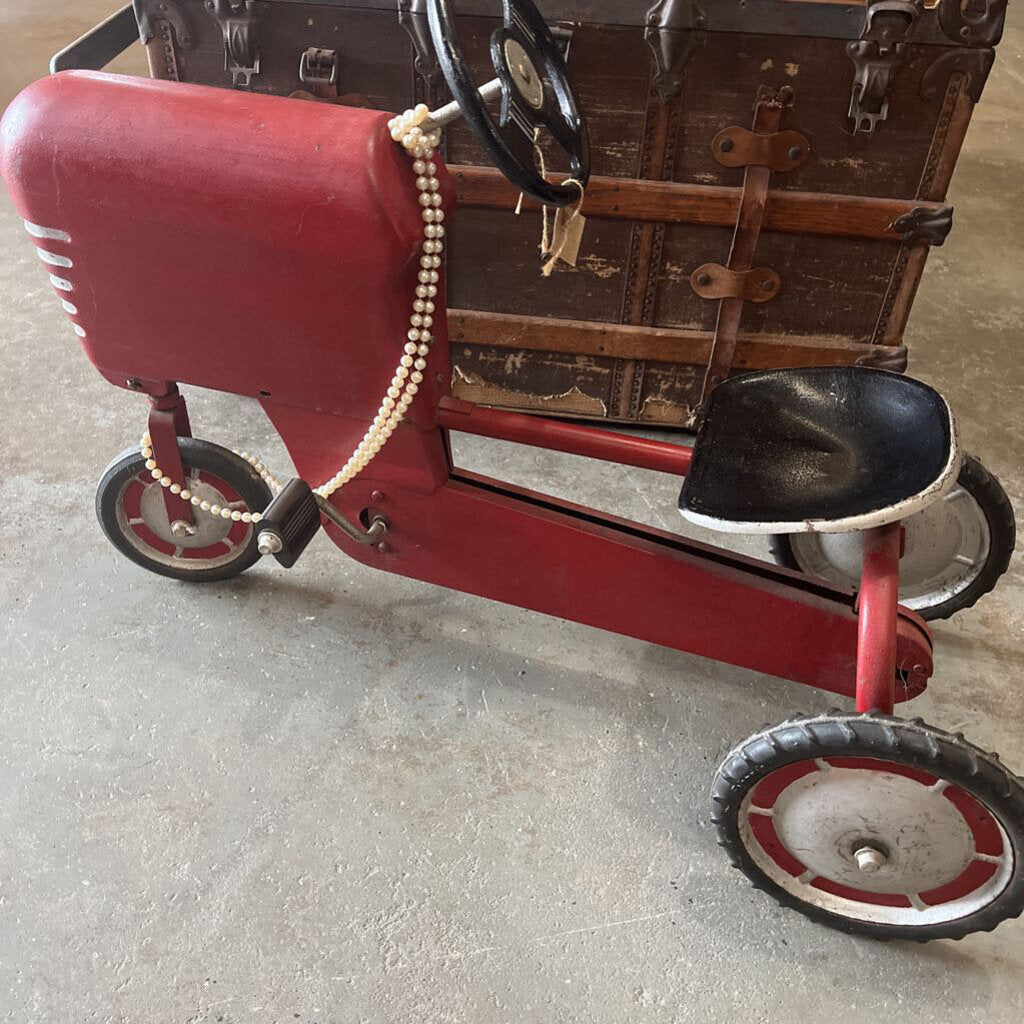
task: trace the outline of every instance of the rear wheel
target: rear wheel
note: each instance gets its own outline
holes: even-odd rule
[[[906,543],[900,566],[900,602],[927,620],[944,619],[975,603],[992,589],[1007,569],[1015,546],[1016,534],[1013,508],[998,480],[977,459],[966,455],[956,485],[946,496],[905,521]],[[774,535],[770,541],[771,553],[778,563],[844,586],[859,587],[863,538],[857,533],[823,534]]]
[[[223,518],[192,507],[193,525],[168,517],[163,487],[151,477],[139,450],[129,450],[116,457],[99,482],[96,500],[97,517],[108,538],[123,555],[152,572],[180,580],[200,582],[222,580],[236,576],[259,559],[255,524]],[[192,438],[178,438],[179,448],[189,491],[203,500],[238,513],[262,512],[273,497],[267,485],[245,460],[218,445]]]
[[[887,716],[832,712],[764,728],[732,751],[720,767],[713,786],[713,820],[733,864],[782,904],[842,931],[884,939],[960,938],[1021,914],[1024,903],[1024,787],[993,755],[925,723]]]

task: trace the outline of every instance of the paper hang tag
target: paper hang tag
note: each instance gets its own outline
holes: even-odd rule
[[[587,219],[580,211],[582,202],[569,207],[561,207],[556,212],[551,242],[550,255],[542,269],[543,276],[550,276],[559,259],[571,267],[576,267]]]

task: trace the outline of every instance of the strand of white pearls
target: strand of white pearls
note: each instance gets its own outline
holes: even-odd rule
[[[404,351],[386,393],[368,430],[348,460],[335,476],[314,490],[327,500],[365,469],[381,450],[404,418],[422,383],[433,338],[432,328],[445,236],[443,204],[434,156],[441,132],[436,129],[426,132],[420,127],[429,115],[428,106],[421,104],[388,121],[388,127],[393,139],[402,145],[412,160],[424,225],[420,267]],[[199,510],[225,519],[255,523],[261,522],[262,514],[232,510],[204,500],[172,481],[154,461],[151,437],[147,432],[140,441],[140,450],[152,478]],[[276,495],[282,486],[256,456],[235,451],[253,467]]]

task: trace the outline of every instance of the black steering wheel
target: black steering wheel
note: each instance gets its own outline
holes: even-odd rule
[[[584,118],[574,97],[561,51],[532,0],[502,0],[503,25],[492,34],[490,46],[491,58],[501,84],[501,111],[497,121],[490,113],[462,53],[455,27],[455,0],[428,0],[428,20],[438,58],[450,89],[469,125],[485,146],[497,167],[523,192],[548,205],[563,206],[580,200],[580,189],[573,184],[555,185],[548,182],[536,167],[535,144],[538,129],[545,127],[570,160],[570,177],[586,187],[590,173],[589,140]]]

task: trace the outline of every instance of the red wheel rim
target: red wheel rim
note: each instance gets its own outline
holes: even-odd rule
[[[222,566],[234,560],[248,545],[253,529],[252,524],[214,516],[200,508],[191,508],[197,534],[193,537],[177,537],[172,534],[166,507],[164,489],[144,471],[130,478],[122,487],[117,500],[117,511],[119,526],[128,543],[147,558],[184,571],[195,571]],[[208,471],[189,471],[188,488],[203,500],[241,513],[252,512],[244,498],[220,477]]]

